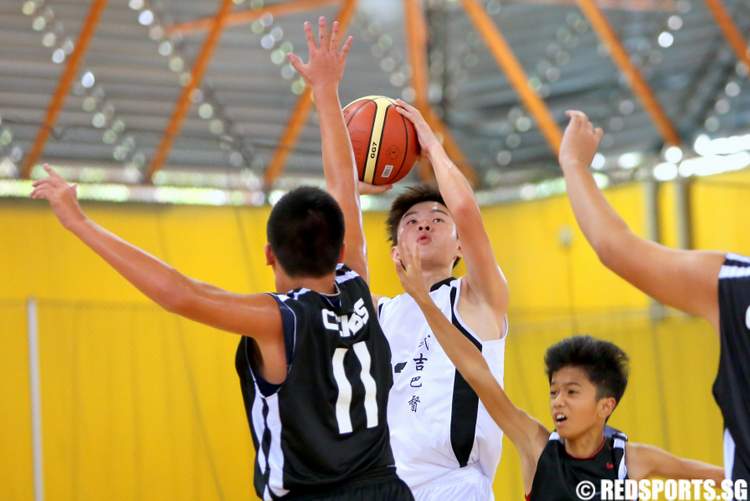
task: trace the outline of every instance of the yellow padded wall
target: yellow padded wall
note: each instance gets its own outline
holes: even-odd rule
[[[0,258],[3,279],[0,283],[0,362],[2,397],[3,499],[31,500],[31,465],[25,299],[39,297],[45,478],[48,500],[71,500],[77,498],[148,499],[252,499],[252,446],[234,368],[235,337],[162,312],[60,227],[45,205],[24,201],[0,201]],[[631,355],[631,384],[611,423],[627,431],[633,440],[649,442],[692,457],[720,464],[721,419],[709,392],[718,359],[718,342],[704,321],[681,317],[654,324],[647,319],[648,299],[603,267],[578,230],[565,197],[491,207],[482,210],[495,253],[511,285],[511,327],[506,356],[506,388],[518,404],[550,426],[547,383],[543,368],[543,353],[549,345],[573,333],[588,333],[615,341]],[[147,206],[87,203],[88,215],[110,230],[163,259],[190,276],[238,292],[261,292],[275,288],[263,254],[267,209]],[[750,252],[750,237],[741,218],[747,172],[695,181],[691,196],[696,247]],[[373,292],[392,296],[401,290],[391,264],[383,213],[368,213],[364,215]],[[636,184],[608,190],[606,195],[635,232],[644,234],[644,191]],[[495,483],[497,499],[520,499],[522,492],[517,456],[508,440]],[[667,243],[674,244],[673,189],[667,184],[661,189],[662,233]],[[560,235],[569,230],[571,246],[562,245]]]

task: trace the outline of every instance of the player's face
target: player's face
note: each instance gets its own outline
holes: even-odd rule
[[[460,248],[454,221],[447,208],[440,203],[428,201],[415,204],[403,215],[399,225],[397,251],[400,246],[417,242],[420,249],[423,267],[430,267],[451,266],[456,257],[460,257]]]
[[[565,439],[574,439],[585,434],[593,428],[603,428],[606,418],[611,412],[603,401],[611,399],[597,399],[597,387],[589,380],[585,371],[578,367],[569,366],[562,368],[553,374],[550,383],[550,405],[552,420],[559,435]]]

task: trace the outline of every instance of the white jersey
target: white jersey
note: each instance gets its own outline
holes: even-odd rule
[[[474,392],[455,368],[434,336],[421,310],[409,295],[402,294],[391,299],[381,298],[378,307],[379,320],[391,347],[394,379],[388,402],[388,419],[392,447],[399,476],[414,490],[424,486],[464,467],[478,468],[492,483],[502,450],[502,431],[490,416]],[[447,318],[481,351],[498,383],[503,385],[505,338],[482,342],[463,322],[457,309],[461,291],[461,279],[450,278],[433,285],[430,294],[433,300]],[[490,491],[483,499],[492,498]]]

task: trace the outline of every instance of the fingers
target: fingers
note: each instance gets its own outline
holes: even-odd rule
[[[594,126],[586,114],[577,110],[567,110],[566,115],[571,119],[568,128],[574,130],[581,130],[593,136],[598,140],[602,138],[604,133],[603,129]]]
[[[39,188],[36,188],[32,191],[31,196],[32,199],[48,199],[49,197],[50,192],[49,188],[43,187]]]
[[[576,110],[569,110],[565,113],[570,119],[568,127],[574,129],[578,129],[582,127],[588,120],[585,114],[580,111]]]
[[[406,102],[401,99],[396,99],[396,103],[397,107],[399,107],[409,112],[414,113],[418,113],[418,110],[413,106]]]
[[[374,185],[360,181],[358,181],[358,192],[363,195],[378,195],[386,192],[393,188],[393,184],[383,185]]]
[[[314,39],[311,23],[309,21],[305,21],[304,26],[305,37],[307,42],[308,50],[308,54],[310,54],[317,50],[317,48],[315,44]]]
[[[290,63],[297,72],[305,78],[307,78],[306,70],[305,65],[302,61],[300,57],[293,53],[288,53],[287,57]]]
[[[318,23],[319,29],[319,48],[325,48],[330,46],[328,33],[327,30],[327,22],[325,16],[320,16]]]
[[[57,171],[47,164],[44,164],[43,167],[50,177],[51,178],[58,180],[62,180],[62,178]]]
[[[406,270],[410,269],[412,259],[411,250],[409,247],[408,243],[404,243],[401,247],[399,252],[400,258],[401,266]]]
[[[340,57],[345,60],[347,58],[353,43],[353,37],[349,36],[346,40],[342,48],[340,53]]]
[[[33,188],[40,188],[45,187],[49,188],[53,187],[58,184],[60,180],[51,177],[47,177],[49,178],[40,179],[33,182],[32,185]]]
[[[337,50],[338,46],[338,42],[339,30],[340,25],[338,21],[334,21],[332,25],[329,43],[328,48],[329,50],[333,51]]]

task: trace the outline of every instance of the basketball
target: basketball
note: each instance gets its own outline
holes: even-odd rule
[[[343,110],[345,121],[350,135],[360,180],[373,185],[381,185],[395,183],[407,175],[415,163],[420,151],[419,145],[413,124],[396,110],[395,100],[381,96],[366,96],[349,103]]]

